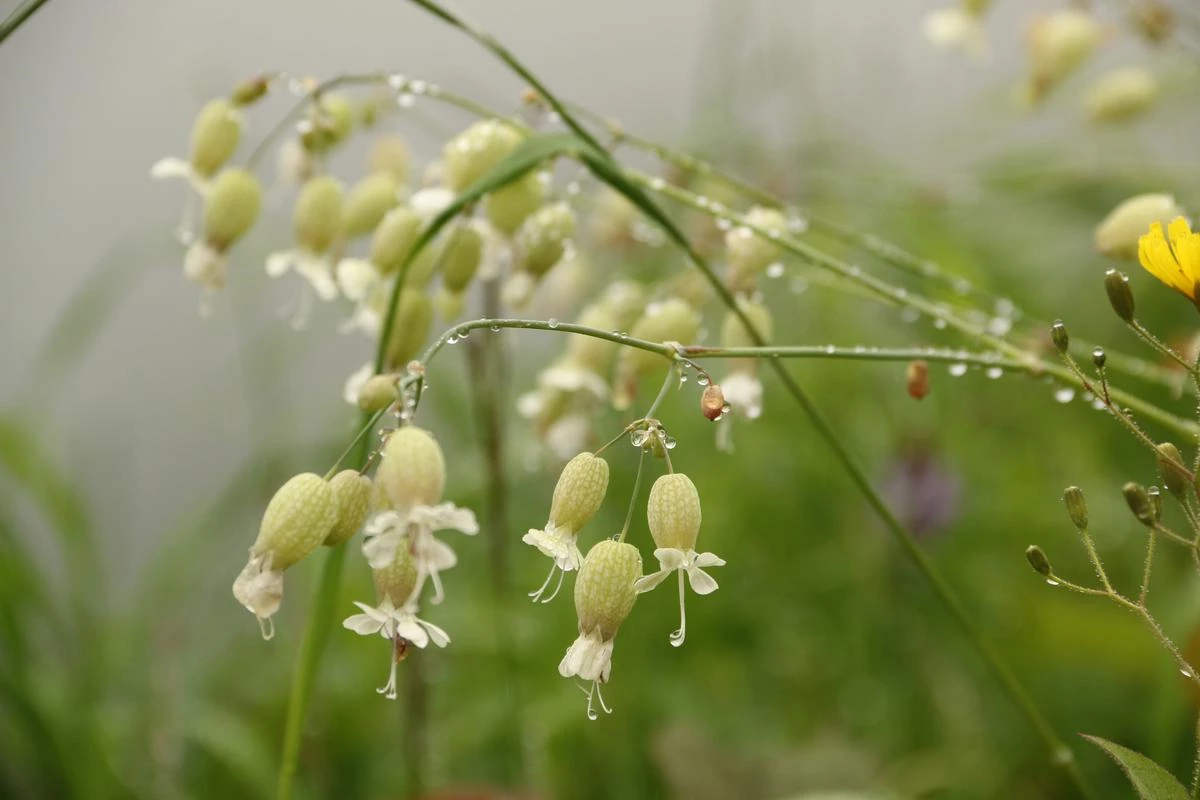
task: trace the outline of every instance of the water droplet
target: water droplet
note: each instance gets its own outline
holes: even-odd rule
[[[587,716],[590,721],[595,721],[599,718],[599,714],[594,709],[589,706],[587,710]]]
[[[498,333],[501,329],[499,325],[493,325],[491,326],[490,327],[490,331],[494,333]]]
[[[714,222],[717,228],[722,231],[729,231],[732,226],[732,222],[727,218],[723,217],[718,219]]]
[[[948,371],[951,376],[956,377],[962,376],[967,372],[968,366],[966,363],[958,362],[952,364],[948,367]]]
[[[666,184],[665,180],[659,177],[654,177],[649,182],[649,187],[655,191],[661,191],[665,188]]]
[[[547,324],[549,328],[554,329],[558,327],[559,323],[557,319],[552,317],[548,319]]]
[[[1106,404],[1102,398],[1097,397],[1092,400],[1091,407],[1096,410],[1104,410],[1107,408]]]
[[[664,435],[663,439],[663,443],[666,449],[671,450],[675,449],[677,445],[677,440],[672,436],[668,435]]]
[[[784,273],[784,264],[776,262],[769,265],[766,269],[766,275],[770,278],[780,278]]]
[[[697,378],[697,384],[702,387],[708,386],[710,382],[709,376],[701,374]]]
[[[998,379],[1002,377],[1004,373],[1003,368],[996,366],[986,369],[985,375],[990,379]]]
[[[1181,674],[1182,675],[1187,678],[1192,679],[1196,677],[1196,673],[1192,669],[1191,667],[1183,667],[1179,669]]]
[[[448,345],[452,345],[458,343],[459,337],[455,334],[453,334],[447,338],[446,342]]]
[[[464,328],[457,331],[458,338],[461,340],[466,340],[469,336],[470,330]]]
[[[682,386],[682,384],[686,384],[688,380],[688,376],[686,372],[680,370],[679,377],[679,382]]]
[[[999,316],[991,319],[987,324],[987,330],[991,335],[1000,337],[1006,335],[1011,331],[1013,323],[1009,317]]]
[[[1062,387],[1055,390],[1054,395],[1054,399],[1056,402],[1065,404],[1071,402],[1075,397],[1075,389],[1071,387]]]
[[[1051,578],[1046,578],[1046,584],[1050,586],[1059,586],[1061,585],[1059,581]]]
[[[947,323],[945,319],[940,317],[934,318],[933,325],[935,329],[941,330],[947,328]]]

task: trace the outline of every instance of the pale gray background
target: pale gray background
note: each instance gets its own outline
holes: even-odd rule
[[[50,396],[32,397],[60,462],[85,488],[114,563],[137,566],[161,529],[201,505],[261,441],[336,439],[347,419],[340,401],[341,381],[367,357],[362,340],[331,337],[335,314],[316,319],[312,330],[294,338],[275,314],[286,290],[240,305],[225,297],[209,321],[196,317],[196,288],[183,281],[169,232],[178,217],[182,191],[148,179],[149,164],[165,154],[185,154],[189,126],[200,104],[257,70],[280,69],[317,75],[385,67],[431,80],[502,108],[510,108],[521,85],[471,42],[402,0],[53,0],[0,49],[0,158],[4,166],[0,192],[0,403],[30,402],[26,388],[36,350],[73,290],[111,249],[140,236],[135,257],[153,262],[75,374]],[[762,81],[736,87],[730,106],[773,141],[787,141],[799,112],[811,112],[857,133],[899,169],[936,179],[968,172],[973,161],[1014,141],[1061,134],[1080,124],[1069,107],[1028,120],[998,111],[1021,72],[1021,36],[1031,11],[1059,3],[1000,0],[988,25],[997,56],[987,65],[930,49],[920,31],[921,16],[942,3],[923,0],[458,0],[455,6],[497,35],[563,94],[621,119],[632,129],[671,141],[706,140],[692,122],[722,116],[711,90],[725,62]],[[236,326],[296,342],[281,368],[290,391],[284,416],[272,412],[276,398],[245,398]],[[235,259],[234,292],[245,298],[262,291],[261,251],[286,239],[286,226],[268,220]],[[994,135],[962,137],[964,113],[995,117]],[[1105,63],[1143,57],[1142,46],[1126,37],[1104,52]],[[255,142],[281,110],[254,109],[246,140]],[[715,62],[701,48],[724,37],[741,44]],[[413,136],[427,154],[435,143],[428,136]],[[4,14],[17,3],[0,2]]]

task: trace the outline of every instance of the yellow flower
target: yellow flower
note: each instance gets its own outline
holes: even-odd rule
[[[1181,216],[1170,223],[1165,234],[1161,223],[1156,222],[1151,225],[1149,232],[1139,238],[1139,261],[1145,269],[1165,284],[1197,303],[1197,285],[1200,280],[1200,233],[1192,232],[1188,221]]]

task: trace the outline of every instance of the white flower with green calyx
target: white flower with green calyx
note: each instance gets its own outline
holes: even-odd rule
[[[222,171],[212,183],[205,200],[201,236],[191,243],[184,256],[184,273],[186,278],[201,285],[209,293],[219,290],[226,283],[227,251],[255,224],[261,207],[262,193],[257,179],[245,170],[231,168]]]
[[[385,442],[375,480],[391,508],[378,511],[365,524],[363,553],[374,570],[391,564],[402,544],[407,543],[417,572],[415,595],[419,593],[427,578],[434,584],[433,603],[440,603],[444,595],[439,573],[457,564],[455,552],[432,534],[437,530],[456,530],[469,535],[478,533],[478,524],[473,512],[441,500],[445,479],[445,466],[441,448],[429,432],[408,425],[394,431]]]
[[[272,617],[280,608],[283,592],[283,571],[306,556],[324,543],[339,521],[338,495],[328,481],[312,473],[303,473],[287,481],[276,493],[266,507],[258,536],[250,550],[249,560],[233,584],[233,593],[236,599],[258,619],[265,640],[273,636]]]
[[[351,616],[344,620],[343,627],[360,635],[368,636],[378,634],[392,643],[388,683],[376,690],[390,699],[396,698],[396,671],[398,663],[405,657],[409,646],[424,648],[431,642],[438,647],[445,647],[450,641],[449,635],[441,628],[417,617],[420,586],[418,569],[407,541],[396,549],[393,559],[382,567],[371,569],[379,604],[373,606],[354,601],[362,613]]]
[[[604,702],[599,686],[609,680],[615,635],[635,604],[637,593],[634,587],[642,572],[642,561],[638,549],[632,545],[612,539],[605,539],[593,546],[581,565],[574,589],[579,635],[569,648],[558,666],[559,673],[564,677],[578,677],[592,684],[585,692],[588,698],[587,712],[589,719],[595,720],[598,715],[593,709],[593,701],[597,699],[604,713],[612,713]]]
[[[637,593],[648,592],[664,581],[672,572],[679,572],[680,628],[670,635],[671,646],[682,646],[686,638],[685,577],[694,592],[701,595],[710,594],[718,588],[717,582],[705,571],[705,567],[722,566],[727,562],[710,552],[696,553],[695,546],[701,522],[701,509],[697,488],[685,474],[673,473],[660,477],[652,487],[647,506],[648,524],[657,547],[654,553],[661,569],[638,580],[636,586]]]
[[[523,537],[522,541],[536,548],[553,561],[549,574],[540,588],[529,595],[536,601],[548,602],[554,599],[561,588],[566,572],[579,569],[583,559],[577,544],[577,534],[595,515],[604,500],[609,480],[609,467],[605,460],[591,453],[585,452],[577,455],[566,464],[554,489],[548,521],[543,529],[530,529]],[[556,571],[560,572],[558,584],[549,597],[542,599]]]
[[[266,271],[270,277],[280,277],[292,269],[306,280],[320,299],[326,301],[334,300],[340,294],[334,275],[334,246],[340,233],[344,194],[341,184],[331,177],[317,177],[306,182],[298,196],[294,208],[293,221],[296,246],[292,249],[271,253],[266,260]],[[307,310],[307,295],[303,295],[296,323],[302,322]]]
[[[242,124],[242,116],[233,102],[225,98],[213,99],[203,107],[195,119],[191,133],[191,147],[188,159],[169,157],[161,159],[151,167],[151,176],[157,179],[184,179],[199,195],[205,195],[210,187],[212,178],[234,153],[240,140]]]

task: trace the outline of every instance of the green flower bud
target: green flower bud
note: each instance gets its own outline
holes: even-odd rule
[[[1042,576],[1047,577],[1052,574],[1052,567],[1045,554],[1040,547],[1034,545],[1028,547],[1025,553],[1026,557],[1032,568]]]
[[[376,229],[371,242],[369,258],[383,276],[391,275],[397,272],[412,249],[421,232],[422,222],[416,212],[406,206],[399,206],[386,213]]]
[[[369,173],[384,173],[390,175],[398,185],[403,185],[408,179],[411,161],[411,156],[409,148],[404,138],[395,134],[388,134],[377,137],[372,144],[368,161]]]
[[[593,546],[584,559],[575,583],[575,603],[581,633],[598,631],[601,639],[607,641],[612,640],[634,605],[636,598],[634,583],[642,575],[642,560],[638,549],[630,544],[605,538]]]
[[[1136,195],[1127,199],[1114,208],[1097,227],[1094,238],[1096,249],[1105,256],[1136,261],[1140,237],[1148,232],[1156,221],[1165,227],[1174,219],[1185,214],[1170,194],[1157,193]]]
[[[1090,118],[1097,122],[1114,122],[1128,120],[1140,115],[1153,105],[1159,94],[1159,86],[1157,80],[1149,70],[1141,67],[1127,67],[1114,70],[1103,76],[1088,91],[1084,103]]]
[[[524,138],[514,126],[494,119],[476,122],[447,143],[443,151],[443,164],[447,186],[456,193],[460,193],[488,172],[514,151]]]
[[[725,233],[725,241],[730,272],[730,285],[737,289],[749,288],[768,267],[782,258],[782,251],[779,244],[750,227],[738,226]],[[785,215],[779,209],[754,207],[745,215],[746,223],[781,235],[787,233],[788,225]]]
[[[397,549],[396,556],[387,567],[372,570],[372,576],[379,601],[390,600],[394,608],[402,608],[411,596],[416,586],[418,574],[409,543],[404,541]]]
[[[360,408],[369,413],[378,412],[395,401],[397,392],[397,377],[392,374],[375,375],[368,379],[359,392],[357,402]]]
[[[432,321],[433,309],[432,302],[425,292],[415,287],[402,288],[398,301],[395,321],[389,339],[387,353],[387,364],[390,369],[398,370],[404,368],[419,352],[428,337]]]
[[[1087,531],[1089,521],[1088,510],[1083,492],[1078,487],[1072,486],[1064,491],[1063,500],[1072,523],[1078,531]]]
[[[318,255],[328,251],[336,239],[341,227],[343,200],[343,188],[335,178],[324,176],[311,179],[304,184],[296,200],[293,217],[294,233],[297,243],[309,252]]]
[[[489,194],[484,203],[484,208],[487,219],[497,230],[508,236],[518,230],[528,217],[540,208],[545,198],[545,185],[541,174],[535,170]]]
[[[1066,328],[1064,324],[1061,320],[1056,320],[1051,327],[1051,340],[1056,350],[1061,354],[1066,354],[1069,348],[1070,339]]]
[[[1105,288],[1112,308],[1119,318],[1128,323],[1133,323],[1135,312],[1134,300],[1127,276],[1113,269],[1106,271],[1105,280]]]
[[[313,473],[303,473],[288,480],[276,493],[266,507],[257,539],[251,549],[252,556],[270,554],[270,569],[281,572],[302,559],[322,544],[337,521],[338,508],[333,489],[322,477]]]
[[[550,523],[556,527],[566,529],[576,535],[597,513],[605,497],[609,479],[609,466],[604,459],[584,451],[572,458],[565,466],[554,489],[549,517]]]
[[[671,548],[685,551],[694,550],[702,519],[699,495],[694,483],[684,474],[674,473],[661,476],[655,482],[650,492],[647,508],[648,525],[657,548]]]
[[[575,214],[566,203],[556,203],[539,210],[524,222],[515,240],[521,252],[521,268],[536,278],[540,278],[561,260],[567,244],[575,232]]]
[[[483,240],[478,230],[469,225],[459,225],[451,233],[441,254],[442,283],[451,292],[460,293],[466,289],[474,277],[480,265],[483,252]]]
[[[256,220],[260,211],[262,192],[259,182],[252,173],[241,169],[226,169],[220,173],[213,183],[205,204],[203,226],[205,240],[216,251],[223,252],[246,233]]]
[[[390,434],[382,450],[380,464],[376,474],[376,481],[382,486],[387,498],[395,508],[406,509],[415,505],[434,506],[440,501],[444,490],[445,478],[445,463],[441,448],[429,432],[412,426],[404,426]]]
[[[395,180],[389,173],[373,173],[360,180],[351,190],[346,200],[343,222],[343,234],[349,239],[361,237],[375,230],[388,211],[396,207],[399,201],[398,186]]]
[[[328,146],[335,146],[345,140],[353,130],[355,115],[354,105],[349,98],[341,94],[323,94],[319,100],[319,108],[322,120],[329,132]]]
[[[256,102],[266,94],[270,87],[270,78],[265,75],[258,75],[241,82],[235,87],[231,93],[230,99],[233,104],[240,107],[250,105]]]
[[[362,528],[368,514],[372,484],[371,480],[352,468],[337,473],[329,482],[337,502],[337,520],[322,544],[328,546],[336,546],[348,540]]]
[[[1124,485],[1122,491],[1125,499],[1130,509],[1139,522],[1148,526],[1153,526],[1156,520],[1155,514],[1148,495],[1146,489],[1140,485],[1130,481]]]
[[[240,140],[241,128],[241,116],[231,102],[223,97],[211,101],[202,108],[193,125],[191,139],[190,165],[196,174],[204,178],[211,177],[225,164],[235,151]]]
[[[1193,484],[1194,477],[1184,464],[1182,455],[1176,446],[1168,441],[1156,446],[1158,468],[1164,485],[1173,496],[1182,503]]]

